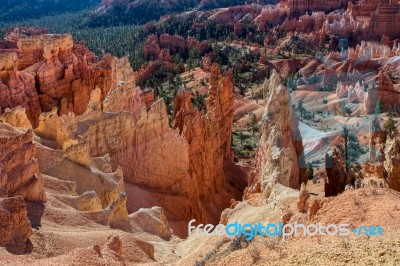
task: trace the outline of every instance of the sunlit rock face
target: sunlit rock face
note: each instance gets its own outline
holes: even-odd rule
[[[398,140],[388,139],[386,143],[385,154],[385,160],[384,165],[386,173],[386,181],[388,185],[388,187],[398,191],[400,191],[400,146]]]
[[[33,130],[17,129],[5,123],[0,123],[0,197],[7,198],[21,196],[25,201],[28,216],[32,224],[36,226],[40,224],[40,219],[46,198],[43,179],[39,168],[39,164],[36,157],[37,155],[36,147],[33,142]]]
[[[0,198],[0,227],[1,225],[0,234],[0,247],[10,247],[14,248],[18,247],[25,246],[29,238],[32,234],[31,224],[28,219],[26,207],[23,198],[19,196],[20,197]]]
[[[23,196],[25,200],[36,202],[46,202],[46,197],[43,188],[43,181],[39,169],[39,165],[35,157],[36,155],[36,148],[33,142],[33,134],[31,130],[28,131],[16,129],[7,124],[0,123],[0,165],[3,175],[0,183],[0,187],[5,190],[6,196],[10,197],[19,196]]]
[[[395,90],[393,84],[391,80],[387,75],[383,73],[379,73],[377,78],[378,86],[372,87],[368,90],[365,102],[365,107],[366,113],[370,114],[375,112],[379,100],[382,106],[381,107],[383,112],[397,111],[398,107],[397,106],[400,100],[400,95],[399,91]]]
[[[220,70],[215,64],[211,68],[210,88],[203,112],[193,107],[190,93],[178,93],[175,104],[173,128],[164,103],[161,99],[155,102],[152,90],[141,92],[136,83],[139,74],[133,72],[126,58],[118,59],[107,56],[100,63],[88,63],[85,48],[73,44],[70,35],[39,35],[31,37],[40,44],[46,44],[41,52],[43,58],[25,60],[40,66],[34,71],[26,74],[32,77],[33,85],[39,98],[37,111],[31,113],[29,108],[21,109],[7,109],[0,119],[16,126],[33,128],[36,135],[44,142],[40,144],[39,155],[40,168],[47,176],[60,178],[69,182],[76,182],[76,191],[81,197],[62,197],[63,201],[82,211],[87,209],[94,213],[87,217],[97,222],[126,230],[127,213],[136,211],[143,207],[161,206],[177,235],[185,236],[186,231],[182,225],[193,218],[200,222],[218,222],[220,212],[229,205],[230,198],[240,198],[240,188],[228,189],[224,169],[235,170],[231,148],[231,133],[233,121],[233,77],[231,73],[221,74]],[[76,96],[73,86],[62,86],[69,83],[64,79],[68,73],[75,73],[75,66],[96,67],[104,83],[92,83],[88,80]],[[28,70],[17,70],[18,58],[12,53],[4,64],[7,71],[23,73]],[[100,168],[92,163],[92,158],[101,158],[108,154],[108,166]],[[71,72],[60,74],[57,69],[64,69],[65,63],[72,59]],[[50,95],[52,99],[61,99],[48,105],[43,103]],[[104,190],[97,186],[99,181],[108,184]],[[70,102],[69,93],[73,94],[79,102]],[[77,172],[87,175],[84,179],[77,178]],[[36,102],[31,97],[27,102],[27,107]],[[87,182],[92,182],[94,192],[88,189]],[[10,105],[3,104],[8,108],[14,106],[12,101]],[[30,121],[22,115],[26,112]],[[83,54],[79,58],[75,52]],[[69,169],[64,173],[60,169]]]
[[[347,3],[352,1],[341,1],[331,0],[325,1],[321,0],[317,1],[295,0],[281,0],[280,3],[285,7],[289,9],[291,14],[295,15],[298,14],[303,14],[307,12],[320,11],[329,12],[340,8],[344,8],[347,7]]]
[[[0,64],[1,88],[0,92],[1,96],[0,105],[2,112],[7,108],[21,106],[25,108],[33,127],[38,127],[38,119],[41,112],[49,112],[55,107],[59,107],[59,114],[66,114],[71,111],[77,114],[83,114],[87,107],[91,93],[96,87],[101,89],[102,100],[110,90],[112,82],[112,56],[106,56],[97,63],[94,55],[81,44],[74,44],[70,35],[19,35],[15,31],[10,39],[14,41],[17,47],[16,49],[6,49],[1,51]]]
[[[260,144],[256,159],[257,161],[257,174],[250,182],[251,185],[246,189],[245,197],[249,197],[253,193],[262,193],[264,200],[269,197],[276,183],[290,188],[299,189],[302,182],[308,183],[304,171],[305,165],[303,152],[304,150],[301,137],[299,132],[297,119],[295,115],[292,111],[288,92],[286,87],[282,85],[280,75],[274,70],[270,79],[265,82],[263,90],[264,97],[267,101],[263,116],[262,133]]]

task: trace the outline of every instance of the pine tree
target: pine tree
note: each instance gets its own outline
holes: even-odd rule
[[[304,112],[305,114],[306,110],[303,105],[303,101],[299,101],[297,104],[297,107],[296,108],[298,112],[299,112],[301,117],[303,118],[304,116]]]
[[[307,168],[306,175],[308,179],[308,180],[312,180],[314,176],[314,172],[312,164],[309,161],[307,164]]]
[[[249,115],[251,119],[250,128],[252,132],[253,139],[254,143],[256,141],[255,138],[255,133],[258,132],[259,128],[257,120],[257,117],[255,113],[250,113]],[[253,144],[256,145],[256,143]]]
[[[380,114],[382,113],[383,107],[383,103],[381,99],[380,98],[377,102],[375,110],[375,114],[379,115]]]
[[[361,146],[360,145],[357,136],[351,133],[346,125],[344,125],[342,131],[342,136],[344,143],[343,145],[339,145],[339,149],[340,149],[345,160],[345,164],[346,170],[348,173],[349,166],[353,164],[357,163],[357,161],[360,157],[362,155],[365,153]]]
[[[393,138],[394,138],[397,133],[397,128],[394,120],[392,116],[393,115],[389,115],[388,119],[384,125],[385,130],[390,137]]]

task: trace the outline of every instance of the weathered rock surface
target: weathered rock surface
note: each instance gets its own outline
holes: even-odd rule
[[[140,88],[136,85],[137,75],[132,69],[127,58],[118,59],[114,57],[111,64],[112,74],[112,78],[111,82],[112,86],[109,92],[104,97],[102,92],[97,102],[100,107],[102,106],[102,111],[109,112],[121,112],[123,111],[130,112],[135,122],[138,120],[140,115],[141,109],[143,105],[141,97],[141,92]],[[148,98],[147,101],[151,101]],[[96,108],[100,110],[101,108]]]
[[[394,89],[393,83],[387,75],[383,73],[379,73],[377,80],[378,82],[378,87],[373,87],[369,90],[367,94],[367,98],[365,104],[365,108],[367,113],[374,113],[378,102],[380,99],[382,106],[381,112],[388,112],[393,111],[391,112],[397,111],[398,107],[397,105],[400,101],[400,92]]]
[[[32,230],[30,221],[28,219],[27,212],[23,197],[17,196],[19,197],[0,198],[0,247],[9,246],[16,247],[25,245],[32,234]]]
[[[345,186],[351,183],[350,177],[348,175],[345,166],[346,163],[339,149],[335,147],[332,151],[332,155],[326,154],[325,161],[325,166],[327,175],[327,179],[325,182],[325,196],[327,197],[331,196],[335,196],[341,193],[345,190]]]
[[[55,147],[65,150],[65,157],[84,167],[94,168],[86,158],[99,157],[109,152],[112,169],[116,169],[120,166],[123,171],[129,194],[127,207],[130,212],[134,212],[143,207],[161,206],[165,211],[167,218],[178,223],[195,219],[199,222],[217,222],[219,212],[229,204],[230,199],[240,197],[240,188],[232,189],[231,195],[226,191],[228,184],[223,170],[235,171],[235,166],[228,163],[232,160],[231,143],[231,131],[233,120],[233,93],[232,74],[222,75],[215,64],[212,69],[209,96],[206,103],[208,111],[204,114],[192,106],[190,92],[179,93],[175,101],[174,128],[170,127],[165,104],[161,99],[155,102],[147,112],[147,105],[141,101],[139,90],[130,76],[129,67],[125,62],[116,62],[115,80],[117,84],[102,101],[98,89],[92,93],[88,111],[79,117],[73,114],[58,116],[56,111],[41,115],[39,125],[35,131],[40,137],[54,141]],[[87,185],[78,185],[84,181],[75,180],[72,168],[63,160],[54,165],[44,162],[45,174],[77,182],[79,195],[83,193]],[[41,148],[41,154],[47,158],[60,155]],[[71,174],[54,172],[61,168],[69,167]],[[87,147],[82,151],[72,152],[76,147]],[[177,228],[175,223],[170,223],[173,228]],[[99,110],[101,105],[106,112]],[[97,194],[101,193],[94,187]]]
[[[141,91],[141,95],[140,93],[142,103],[146,106],[147,111],[149,111],[151,107],[151,106],[154,102],[154,98],[155,98],[154,94],[154,90],[150,89],[146,90]]]
[[[385,159],[384,166],[386,173],[385,178],[389,188],[391,188],[395,190],[400,191],[400,146],[398,141],[393,139],[389,138],[386,143],[385,154]]]
[[[66,114],[71,111],[78,115],[83,114],[87,107],[91,93],[96,87],[100,88],[103,100],[112,86],[112,56],[105,56],[101,61],[96,62],[94,55],[81,44],[74,44],[70,35],[37,35],[27,36],[23,34],[14,34],[11,39],[16,42],[18,49],[2,50],[0,58],[0,74],[1,78],[0,89],[0,107],[2,112],[7,108],[12,108],[18,106],[25,108],[33,127],[37,127],[40,113],[50,111],[55,107],[59,107],[59,114]]]
[[[12,108],[18,106],[20,106],[26,109],[28,117],[34,124],[37,123],[37,117],[41,111],[38,94],[35,87],[35,77],[30,73],[18,71],[17,53],[6,50],[5,52],[0,52],[0,113],[4,112],[6,108]]]
[[[46,197],[43,188],[43,181],[39,169],[39,165],[35,157],[36,155],[36,148],[32,141],[33,135],[31,130],[26,131],[15,129],[8,124],[0,123],[0,166],[5,174],[0,183],[0,188],[3,189],[8,197],[22,196],[26,201],[39,202],[46,202]]]
[[[247,198],[253,193],[262,193],[264,200],[269,197],[271,190],[275,183],[278,183],[291,188],[299,189],[302,182],[307,182],[304,171],[299,168],[305,168],[305,164],[303,154],[303,148],[301,136],[298,129],[298,123],[297,119],[292,111],[288,91],[281,83],[281,79],[275,70],[271,76],[271,78],[264,83],[263,93],[267,103],[263,114],[262,133],[259,149],[257,155],[257,173],[250,183],[250,186],[246,189],[245,198]]]
[[[347,6],[347,2],[351,2],[349,1],[341,1],[331,0],[325,1],[321,0],[317,1],[295,0],[283,0],[279,3],[289,9],[291,14],[294,15],[303,14],[307,12],[320,11],[329,12],[340,8],[344,8]]]
[[[306,212],[307,212],[309,203],[308,201],[310,197],[310,193],[307,190],[304,183],[301,186],[299,197],[297,201],[297,205],[298,211],[303,213]]]
[[[193,37],[189,37],[186,39],[178,35],[162,34],[159,38],[153,34],[148,36],[144,45],[143,51],[145,59],[149,60],[153,60],[169,61],[162,55],[168,50],[168,54],[172,54],[188,55],[191,50],[195,48],[198,49],[199,55],[205,54],[203,53],[210,47],[207,41],[200,42]]]
[[[168,241],[172,236],[172,232],[168,225],[167,219],[161,207],[154,207],[150,209],[141,209],[134,213],[129,215],[130,222],[133,227],[134,228],[138,227],[142,230],[150,234],[153,234],[162,238]]]
[[[32,129],[32,125],[27,116],[26,111],[24,108],[18,106],[18,107],[10,109],[6,109],[4,113],[0,116],[0,122],[6,123],[14,127],[22,128],[27,129]]]

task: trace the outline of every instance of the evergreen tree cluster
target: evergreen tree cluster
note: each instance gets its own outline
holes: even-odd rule
[[[6,22],[29,19],[41,17],[47,15],[57,15],[63,13],[80,11],[85,9],[92,8],[99,4],[101,0],[33,0],[1,0],[0,11],[0,22],[6,23]]]

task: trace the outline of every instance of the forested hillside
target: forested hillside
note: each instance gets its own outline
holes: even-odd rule
[[[92,8],[99,4],[101,0],[1,0],[0,11],[0,22],[4,22],[13,21],[31,18],[37,18],[45,15],[65,13],[66,12],[73,12],[78,11],[89,8]]]

